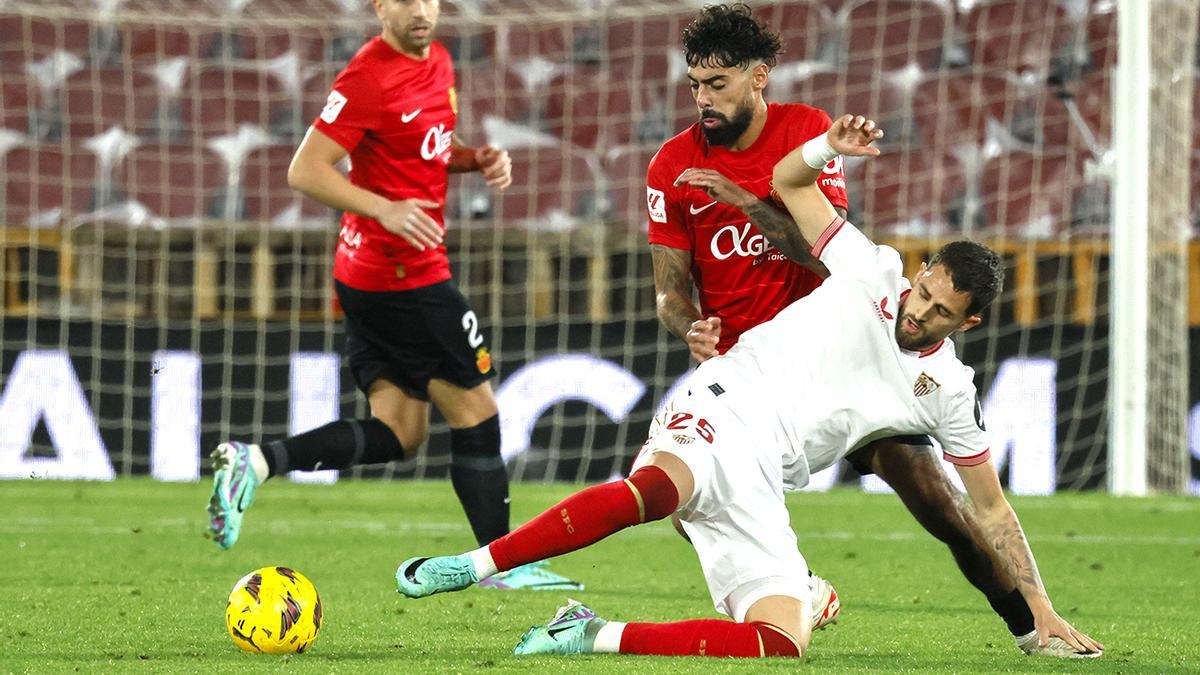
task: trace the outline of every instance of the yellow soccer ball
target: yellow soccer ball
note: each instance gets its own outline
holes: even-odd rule
[[[323,609],[317,589],[304,575],[288,567],[272,566],[255,570],[238,581],[229,597],[226,610],[227,628],[234,643],[244,652],[273,654],[302,653],[315,641],[322,622]]]

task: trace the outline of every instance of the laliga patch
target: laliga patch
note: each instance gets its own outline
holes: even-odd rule
[[[665,224],[667,222],[665,208],[665,195],[663,191],[652,188],[647,186],[647,206],[650,217],[652,221]]]
[[[490,353],[487,347],[479,347],[476,351],[476,364],[477,368],[481,374],[486,374],[491,370],[492,364]]]
[[[345,96],[336,90],[332,90],[327,99],[326,104],[319,117],[325,122],[330,124],[334,123],[348,100]]]

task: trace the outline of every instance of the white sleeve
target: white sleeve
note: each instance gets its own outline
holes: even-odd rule
[[[903,277],[903,264],[898,252],[891,247],[875,245],[854,225],[839,217],[832,221],[813,244],[812,255],[826,265],[832,276],[854,277],[873,285],[878,285],[887,293],[895,292]]]
[[[943,411],[942,419],[938,420],[933,435],[943,447],[943,458],[954,464],[964,466],[972,466],[986,462],[990,457],[990,449],[987,442],[981,408],[973,385],[968,390],[959,392],[948,402]]]

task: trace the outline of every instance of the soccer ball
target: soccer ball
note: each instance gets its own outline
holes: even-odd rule
[[[238,581],[229,597],[226,609],[227,628],[234,643],[244,652],[273,654],[302,653],[315,641],[322,622],[322,604],[316,588],[304,575],[288,567],[275,566],[261,568],[247,575]]]

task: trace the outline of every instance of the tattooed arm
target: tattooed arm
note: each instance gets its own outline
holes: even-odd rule
[[[1040,643],[1044,645],[1049,637],[1059,637],[1080,652],[1102,651],[1102,645],[1076,629],[1058,615],[1051,604],[1026,537],[1016,515],[1004,494],[994,464],[990,460],[974,466],[955,465],[965,486],[985,537],[995,549],[1017,583],[1017,587],[1033,613]]]
[[[824,264],[811,255],[812,244],[804,239],[795,221],[787,211],[776,206],[768,200],[762,199],[755,200],[741,208],[749,219],[774,247],[791,260],[811,270],[823,278],[828,277],[829,273]],[[833,207],[840,217],[846,218],[846,210],[839,207]]]
[[[689,251],[652,243],[651,248],[656,296],[657,317],[668,330],[686,342],[693,357],[701,362],[715,355],[720,333],[720,321],[718,317],[703,318],[692,299],[691,255]]]

